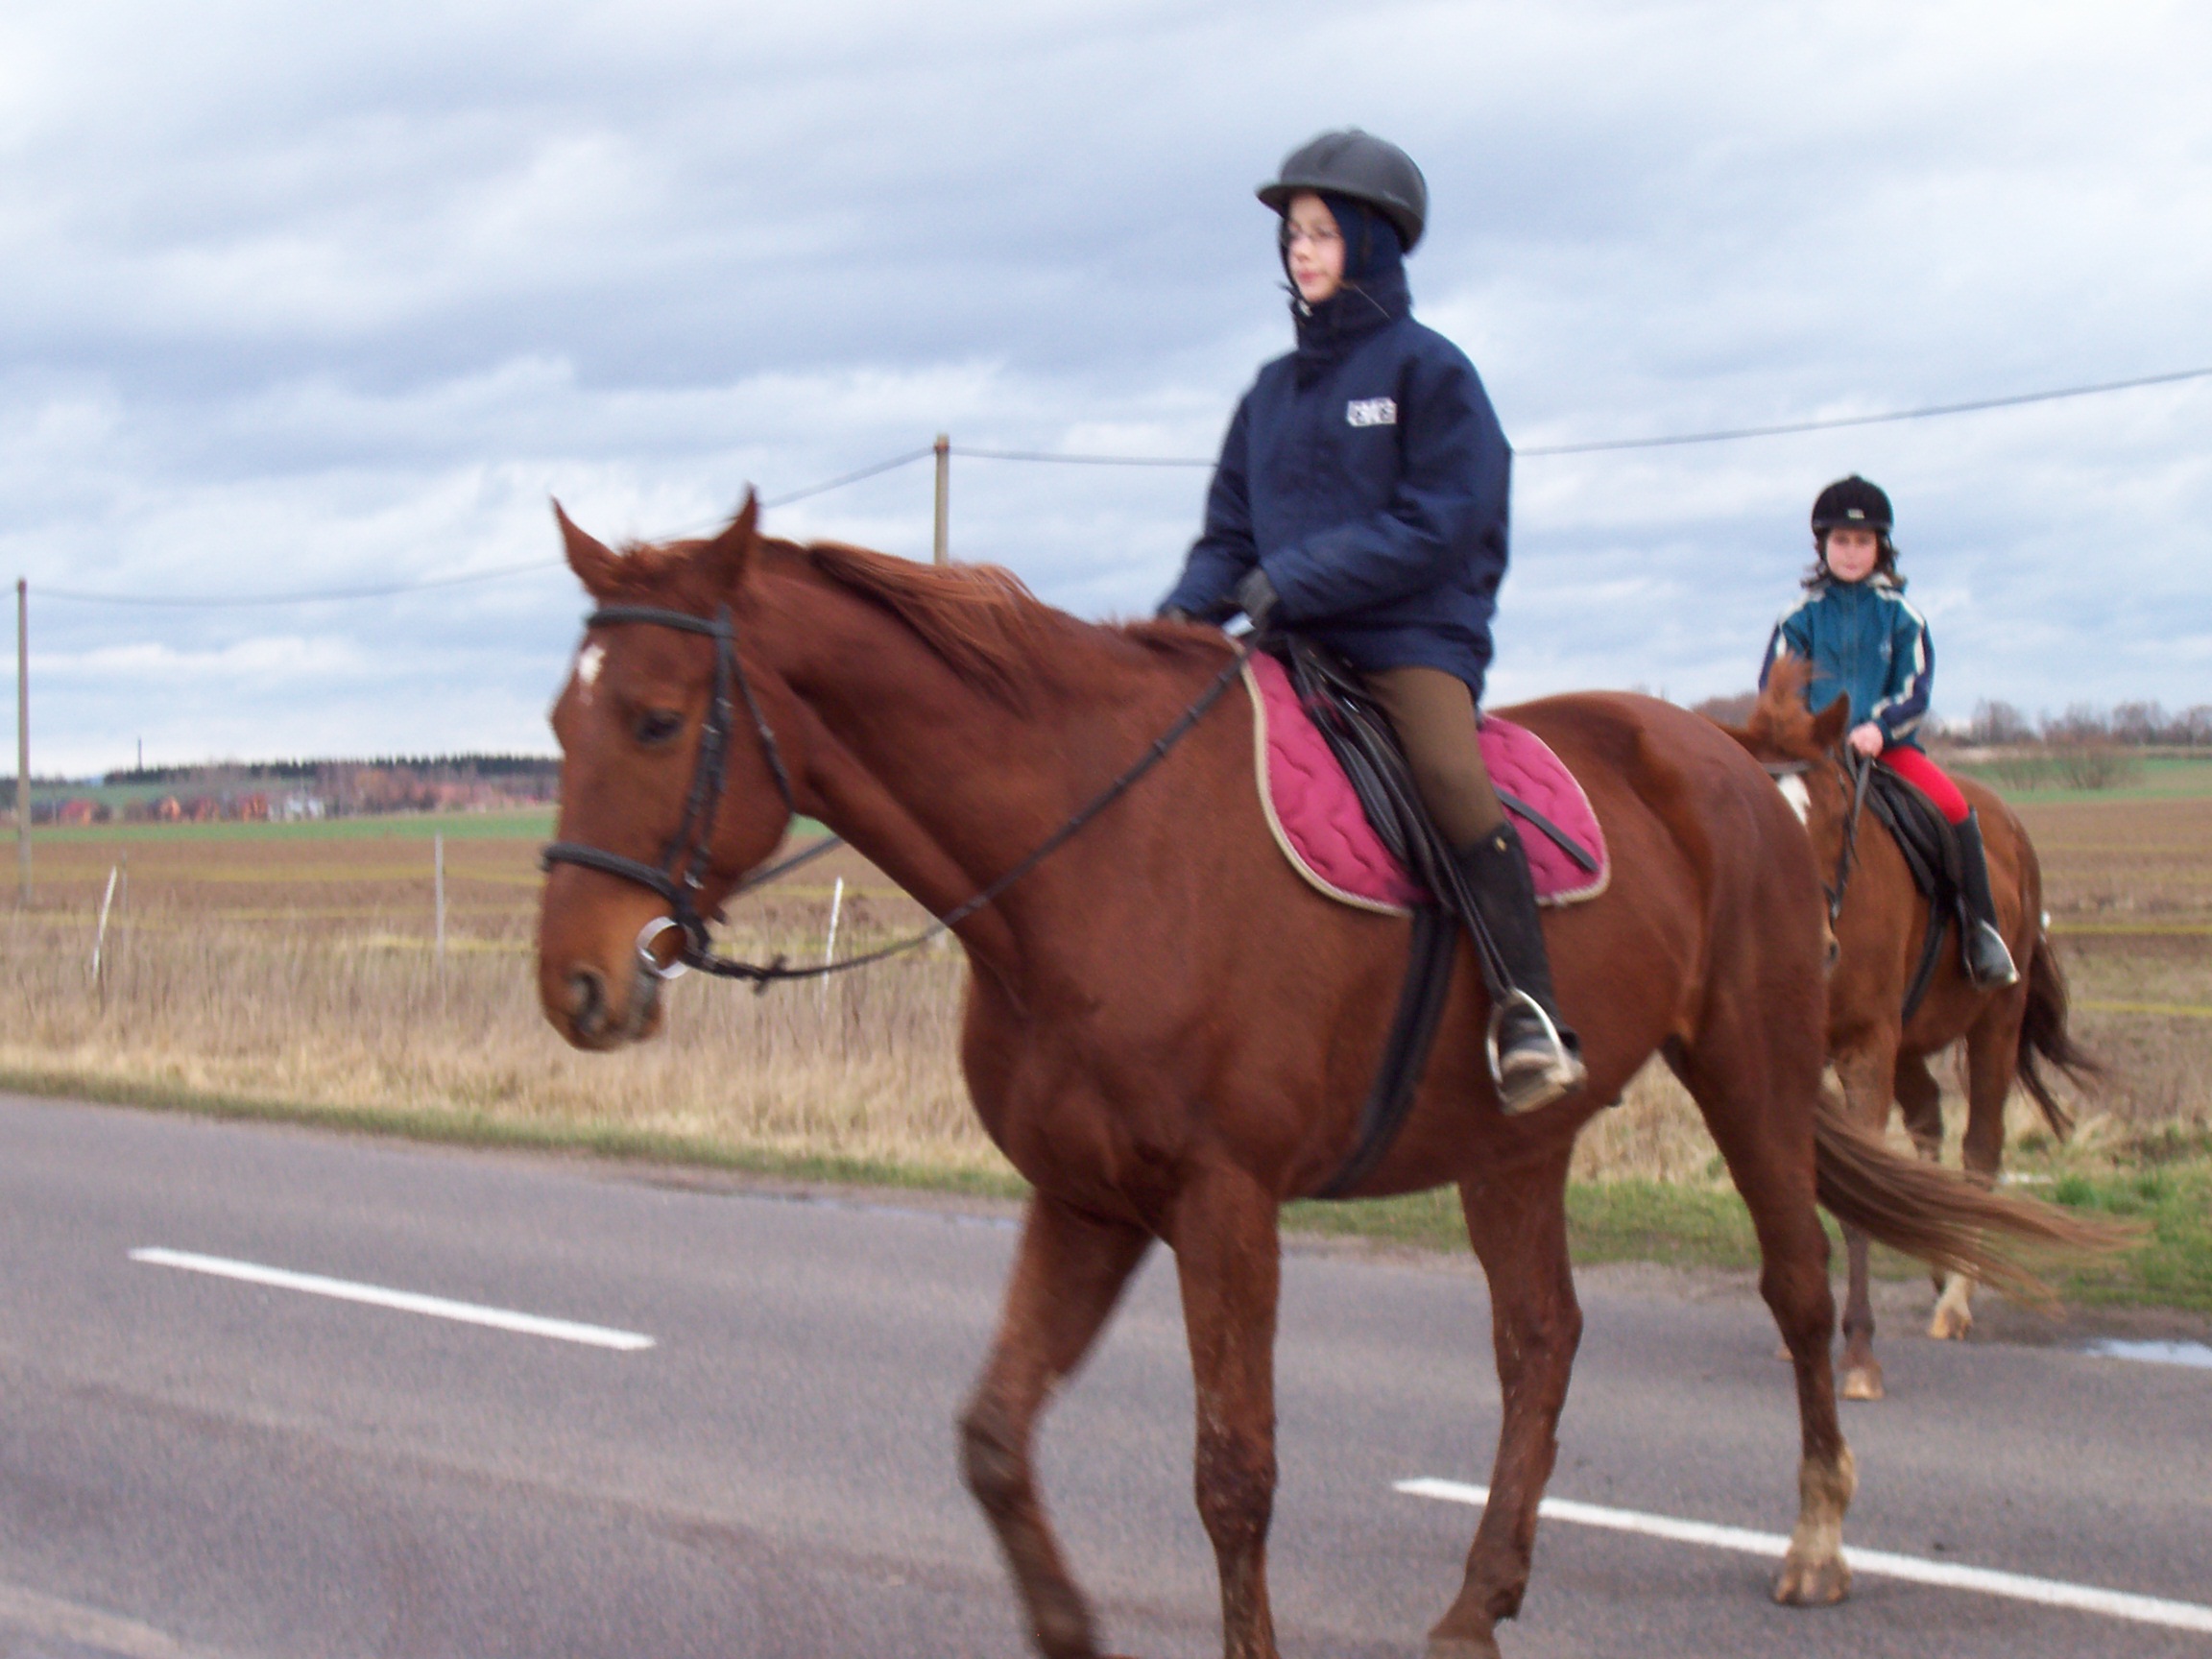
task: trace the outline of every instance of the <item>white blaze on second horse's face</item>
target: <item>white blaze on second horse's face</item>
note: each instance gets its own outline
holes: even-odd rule
[[[1809,824],[1810,805],[1810,792],[1801,775],[1790,774],[1775,779],[1776,785],[1802,824]]]

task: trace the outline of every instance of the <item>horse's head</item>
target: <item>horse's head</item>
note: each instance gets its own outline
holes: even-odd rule
[[[565,1039],[582,1048],[606,1049],[654,1035],[661,1023],[660,986],[685,942],[673,921],[688,905],[709,918],[747,871],[764,860],[783,837],[793,813],[785,783],[801,769],[786,687],[762,661],[749,625],[757,612],[748,582],[758,549],[756,503],[750,495],[740,513],[713,539],[610,549],[555,510],[569,564],[596,606],[550,720],[563,751],[559,820],[542,895],[539,937],[540,993],[545,1015]]]
[[[1816,714],[1807,708],[1806,690],[1812,680],[1812,666],[1803,659],[1789,654],[1775,661],[1745,727],[1725,729],[1757,758],[1772,767],[1821,760],[1842,737],[1849,716],[1848,697],[1839,695]]]
[[[1845,804],[1827,799],[1839,793],[1835,768],[1823,763],[1842,738],[1849,717],[1848,697],[1839,695],[1816,714],[1807,708],[1804,694],[1812,677],[1811,664],[1793,655],[1776,660],[1745,726],[1722,728],[1766,767],[1798,816],[1819,839],[1815,820],[1830,817]]]

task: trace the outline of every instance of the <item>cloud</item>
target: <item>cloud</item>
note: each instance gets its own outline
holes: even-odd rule
[[[549,494],[606,536],[670,534],[714,521],[751,480],[773,495],[926,444],[1207,454],[1258,362],[1287,342],[1258,179],[1310,131],[1354,120],[1405,142],[1431,180],[1434,229],[1411,265],[1423,315],[1467,347],[1522,446],[1889,409],[2212,362],[2200,313],[2212,270],[2212,117],[2200,87],[2212,21],[2174,6],[1310,5],[732,9],[685,2],[177,8],[101,0],[10,8],[0,47],[0,548],[32,581],[40,767],[117,764],[143,729],[160,755],[535,746],[581,608],[549,532]],[[1687,698],[1741,686],[1805,559],[1805,506],[1828,478],[1863,469],[1897,496],[1908,569],[1938,626],[1938,702],[2212,701],[2201,570],[2212,500],[2203,443],[2212,387],[2198,385],[1908,425],[1683,449],[1521,460],[1495,691],[1501,698],[1590,684],[1641,684]],[[1142,613],[1169,583],[1199,515],[1205,474],[974,462],[953,470],[955,552],[1010,564],[1049,598],[1090,614]],[[196,595],[373,585],[537,562],[542,573],[299,613],[105,609],[39,599],[46,588]],[[923,553],[929,534],[929,477],[917,467],[781,510],[773,526]]]

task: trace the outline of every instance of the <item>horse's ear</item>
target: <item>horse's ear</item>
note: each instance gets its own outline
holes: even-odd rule
[[[1811,736],[1821,752],[1834,747],[1841,738],[1849,723],[1850,702],[1847,692],[1839,694],[1813,719]]]
[[[726,596],[734,591],[747,574],[757,539],[758,509],[757,493],[749,486],[739,511],[720,533],[701,549],[700,562],[716,594]]]
[[[556,498],[552,506],[563,537],[567,563],[593,599],[604,600],[614,590],[621,557],[573,523]]]

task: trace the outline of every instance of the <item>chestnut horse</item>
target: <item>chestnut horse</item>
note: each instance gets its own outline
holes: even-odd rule
[[[1091,1347],[1153,1239],[1174,1251],[1196,1391],[1195,1501],[1217,1557],[1226,1654],[1273,1659],[1264,1549],[1276,1480],[1272,1356],[1279,1286],[1278,1207],[1321,1186],[1346,1159],[1406,965],[1408,923],[1334,904],[1295,877],[1272,843],[1255,789],[1251,714],[1232,693],[1136,787],[957,930],[971,967],[961,1060],[981,1122],[1032,1189],[997,1341],[959,1427],[967,1479],[998,1533],[1038,1649],[1057,1659],[1095,1656],[1094,1624],[1045,1514],[1031,1458],[1041,1410]],[[1086,625],[1038,603],[1001,570],[921,565],[845,546],[760,539],[753,501],[714,539],[611,550],[560,517],[569,563],[598,606],[552,719],[564,751],[560,839],[613,855],[616,868],[557,863],[543,887],[539,974],[545,1015],[571,1044],[597,1050],[653,1035],[662,1018],[655,966],[669,950],[662,898],[621,870],[699,854],[699,906],[708,914],[780,845],[795,811],[820,819],[940,917],[1040,847],[1179,719],[1229,661],[1221,634],[1189,624]],[[1585,781],[1618,867],[1605,895],[1546,919],[1563,1007],[1582,1037],[1588,1089],[1537,1115],[1501,1113],[1484,1060],[1482,979],[1463,943],[1448,1019],[1406,1128],[1358,1191],[1371,1197],[1455,1183],[1490,1288],[1503,1414],[1490,1493],[1457,1597],[1430,1635],[1431,1655],[1495,1655],[1494,1624],[1518,1611],[1580,1321],[1570,1272],[1562,1197],[1575,1131],[1660,1050],[1697,1100],[1753,1217],[1765,1262],[1761,1287],[1792,1355],[1802,1431],[1799,1518],[1774,1593],[1787,1603],[1833,1602],[1848,1589],[1839,1528],[1857,1479],[1839,1423],[1830,1355],[1834,1313],[1815,1196],[1894,1245],[1953,1265],[2005,1271],[1983,1242],[1990,1227],[2051,1237],[2061,1224],[1883,1149],[1820,1107],[1825,996],[1820,888],[1803,831],[1759,765],[1710,723],[1646,697],[1557,697],[1515,710]],[[709,754],[727,762],[705,824],[687,804]]]
[[[2015,1080],[2025,1087],[2058,1138],[2071,1133],[2072,1119],[2038,1065],[2043,1061],[2081,1082],[2099,1070],[2067,1031],[2067,988],[2043,924],[2039,864],[2024,827],[1994,793],[1969,778],[1958,782],[1981,819],[2001,930],[2022,974],[2013,986],[1984,991],[1967,979],[1953,927],[1947,935],[1926,993],[1908,1022],[1904,1006],[1924,945],[1931,911],[1894,840],[1870,812],[1863,812],[1833,927],[1839,954],[1829,982],[1828,1052],[1857,1123],[1879,1135],[1894,1097],[1920,1156],[1933,1162],[1941,1155],[1944,1127],[1931,1059],[1963,1039],[1968,1107],[1961,1158],[1969,1178],[1986,1190],[1997,1180],[2004,1144],[2006,1104]],[[1833,885],[1841,867],[1854,790],[1839,747],[1849,712],[1845,698],[1815,716],[1804,704],[1811,669],[1799,659],[1777,662],[1745,728],[1728,730],[1757,757],[1783,774],[1783,791],[1803,813],[1818,867]],[[1873,1353],[1866,1233],[1845,1222],[1849,1282],[1844,1312],[1843,1395],[1866,1401],[1884,1397],[1883,1372]],[[1929,1335],[1962,1339],[1971,1326],[1972,1274],[1956,1269],[1941,1277]]]

